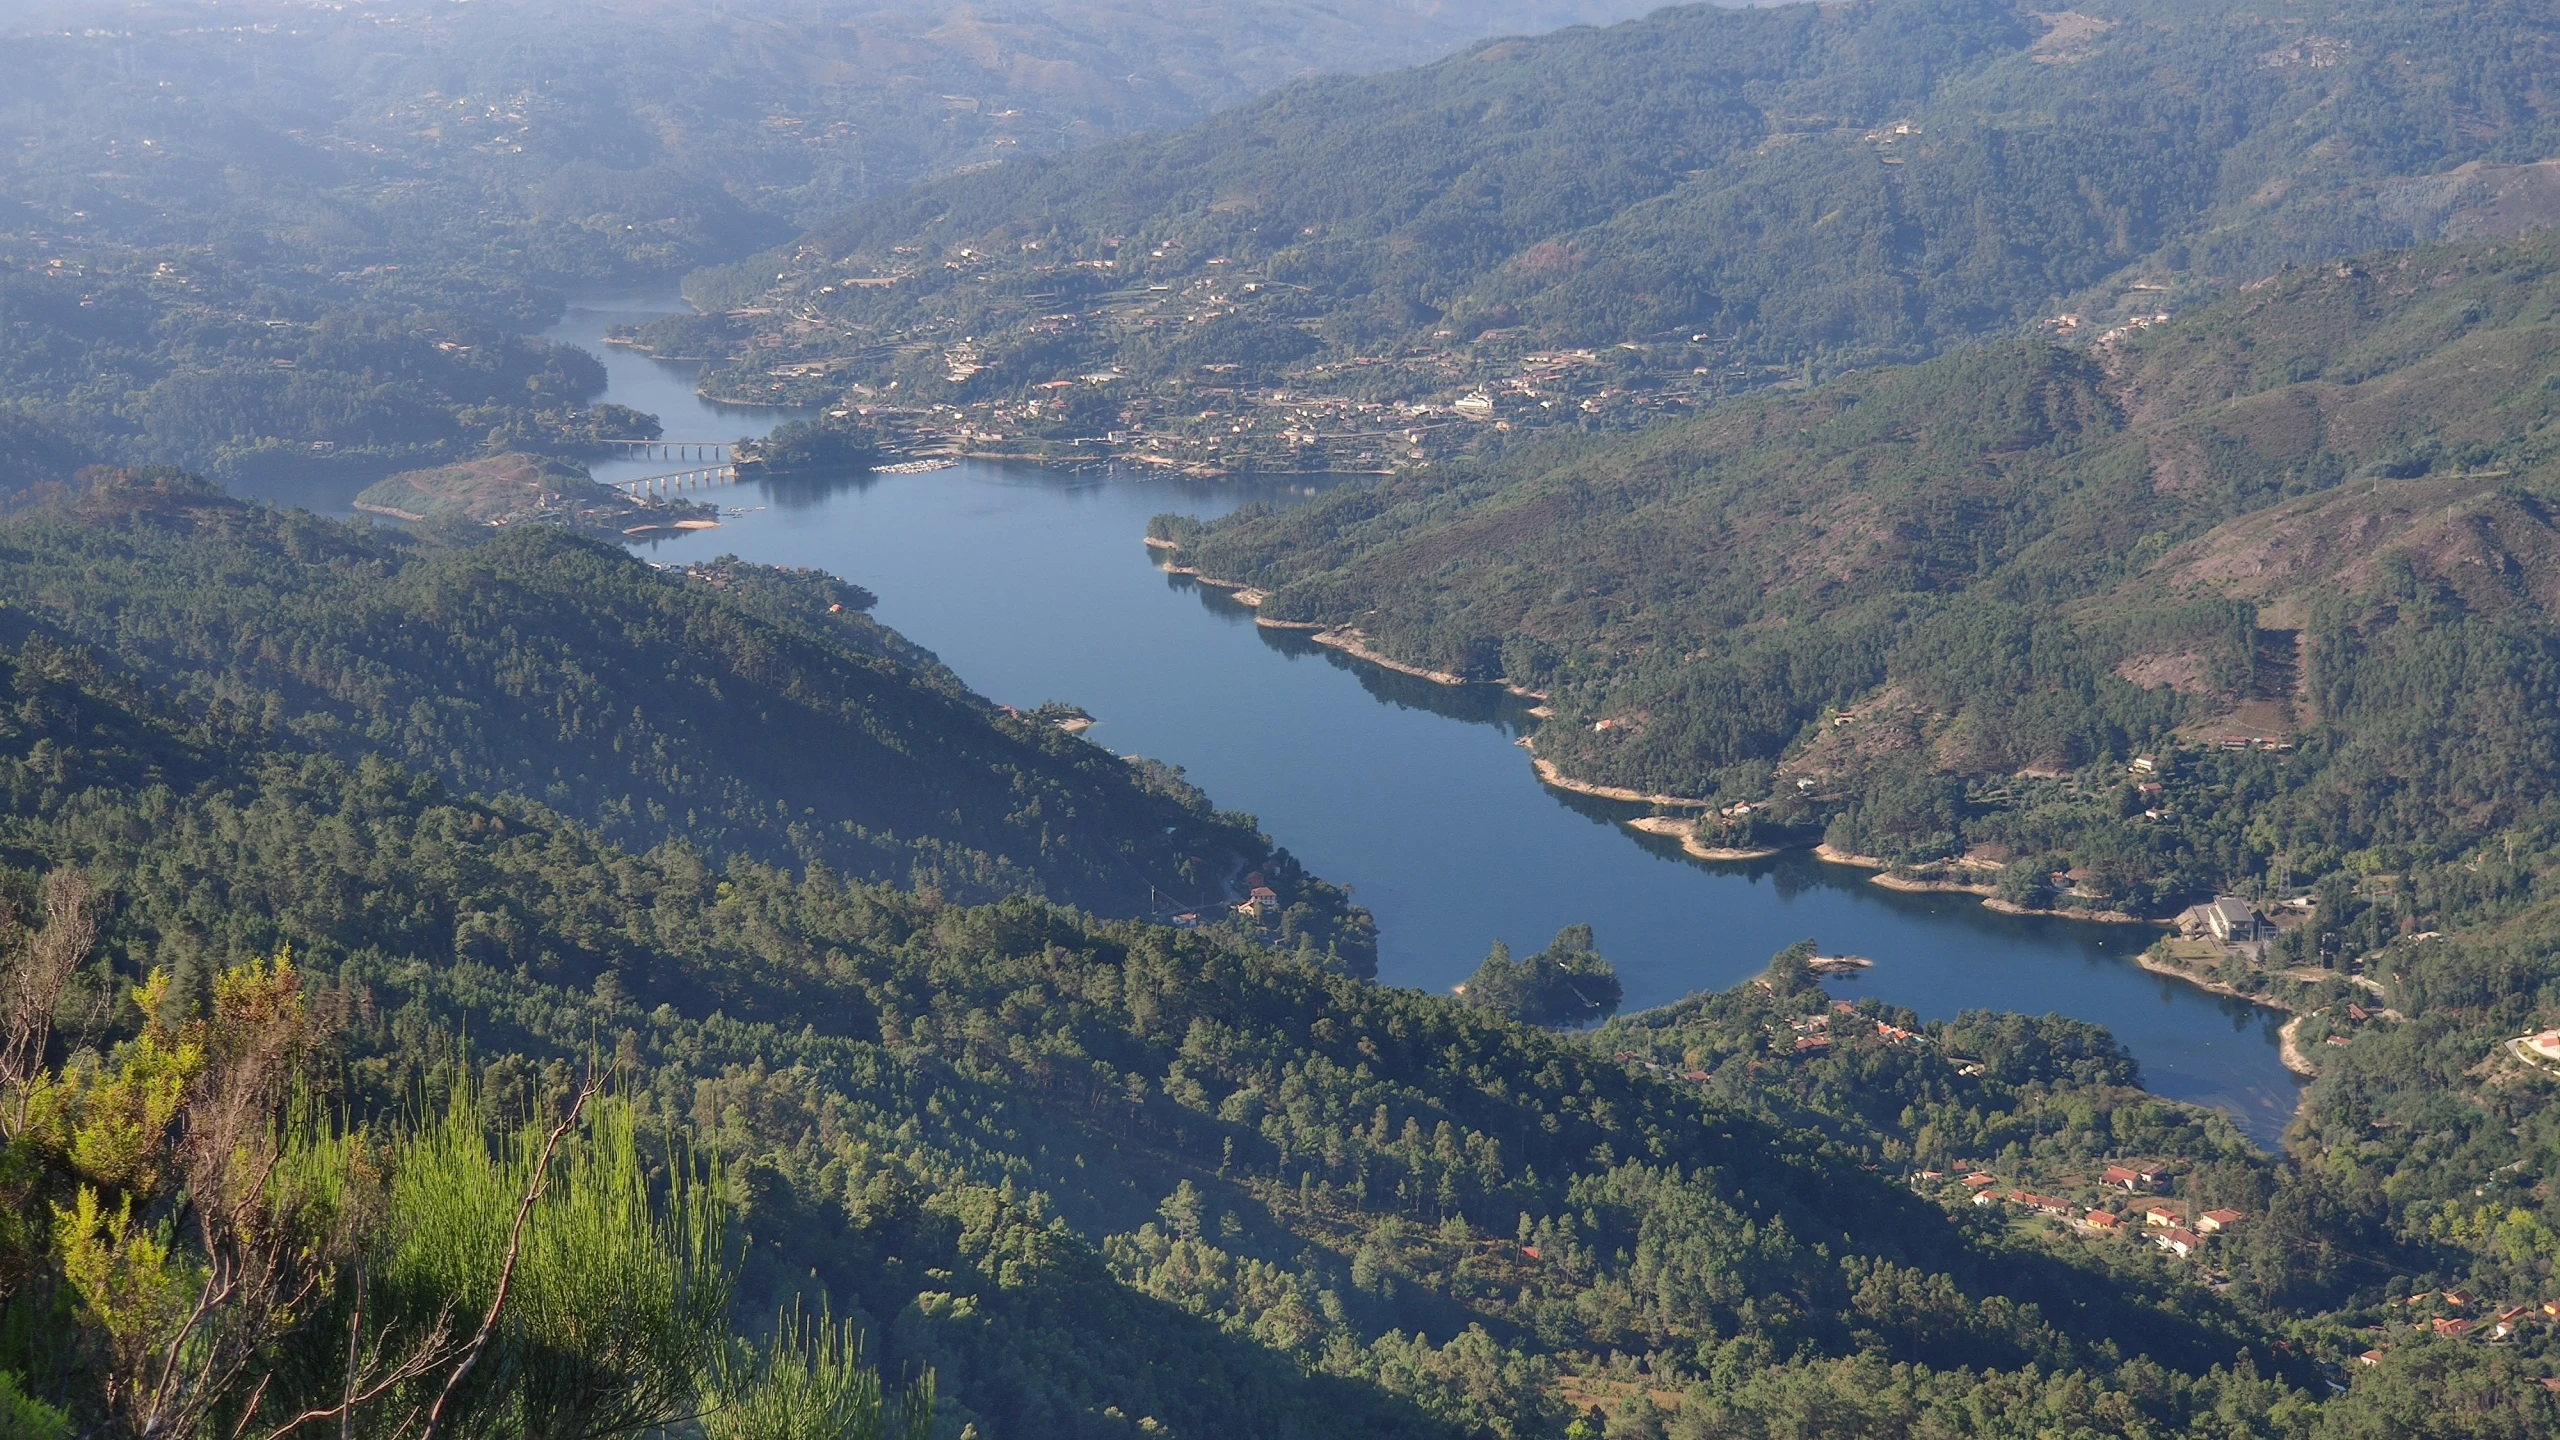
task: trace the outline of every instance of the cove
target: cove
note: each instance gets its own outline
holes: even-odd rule
[[[1515,741],[1535,726],[1522,703],[1489,687],[1454,690],[1346,658],[1293,633],[1263,629],[1222,593],[1162,572],[1139,541],[1148,517],[1167,510],[1213,516],[1253,499],[1283,505],[1311,493],[1304,482],[1216,483],[969,462],[938,473],[758,482],[701,497],[749,513],[642,550],[652,561],[680,563],[731,554],[754,562],[828,569],[879,594],[878,618],[934,651],[978,691],[1010,705],[1072,700],[1098,717],[1091,741],[1179,765],[1222,806],[1248,811],[1319,874],[1351,886],[1381,925],[1381,982],[1444,992],[1468,976],[1494,940],[1534,951],[1566,924],[1591,923],[1635,1010],[1747,980],[1779,949],[1804,937],[1876,960],[1873,970],[1829,983],[1843,997],[1870,993],[1938,1019],[1971,1007],[2067,1015],[2106,1025],[2136,1055],[2155,1093],[2220,1108],[2269,1146],[2292,1117],[2300,1087],[2276,1056],[2277,1014],[2147,973],[2131,961],[2155,931],[1993,914],[1967,895],[1896,894],[1802,853],[1743,865],[1703,863],[1623,825],[1641,810],[1545,787]],[[693,394],[694,369],[599,345],[605,327],[673,307],[596,304],[573,311],[551,337],[589,346],[607,364],[610,400],[656,413],[672,438],[725,438],[762,433],[788,415],[708,406]],[[649,461],[597,466],[599,479],[649,472]]]

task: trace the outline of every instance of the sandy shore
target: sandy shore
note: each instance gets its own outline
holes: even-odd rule
[[[2300,1048],[2298,1043],[2299,1029],[2307,1017],[2294,1014],[2279,1030],[2279,1059],[2287,1069],[2305,1078],[2316,1078],[2319,1071]]]
[[[1870,876],[1870,883],[1892,890],[1908,893],[1961,893],[1987,898],[1997,897],[1996,887],[1973,882],[1897,875],[1887,871]]]
[[[1143,540],[1144,545],[1151,549],[1174,550],[1179,548],[1177,542],[1159,537],[1151,536],[1145,536]]]
[[[1842,851],[1826,842],[1815,846],[1815,854],[1825,862],[1878,871],[1869,882],[1890,890],[1907,893],[1964,893],[1981,897],[1984,908],[2012,916],[2054,918],[2091,923],[2130,925],[2157,925],[2163,922],[2144,919],[2119,910],[2091,911],[2025,907],[1999,897],[1995,885],[1946,878],[1901,876],[1890,873],[1891,862],[1882,858]]]
[[[1310,637],[1317,643],[1387,669],[1451,687],[1461,687],[1470,683],[1465,677],[1395,660],[1369,647],[1364,634],[1356,629],[1343,627],[1314,631]]]
[[[1782,847],[1750,848],[1707,846],[1696,839],[1694,822],[1665,816],[1647,816],[1628,821],[1629,827],[1643,833],[1679,840],[1686,854],[1704,860],[1725,862],[1748,861],[1770,858],[1782,853]]]
[[[1552,787],[1575,793],[1625,802],[1689,808],[1709,808],[1713,802],[1697,798],[1645,793],[1626,787],[1600,785],[1568,778],[1552,761],[1533,757],[1533,765],[1541,780]]]
[[[2243,1000],[2268,1008],[2291,1013],[2288,1007],[2268,997],[2243,991],[2226,983],[2201,976],[2175,963],[2159,957],[2147,950],[2135,956],[2137,963],[2145,970],[2181,981],[2212,993]]]
[[[1316,643],[1384,668],[1450,687],[1460,687],[1470,683],[1465,677],[1396,660],[1369,647],[1363,633],[1351,627],[1335,627],[1309,622],[1266,621],[1256,617],[1258,625],[1307,631]],[[1229,598],[1248,607],[1258,607],[1270,598],[1266,592],[1241,582],[1207,576],[1195,567],[1167,563],[1159,568],[1166,574],[1188,576],[1197,584],[1231,592]],[[1163,543],[1150,539],[1147,543],[1157,545]]]
[[[1261,616],[1257,616],[1254,623],[1259,627],[1278,630],[1305,631],[1321,631],[1328,628],[1323,622],[1303,621],[1290,621]]]
[[[1993,895],[1984,899],[1983,906],[1998,913],[2024,917],[2057,918],[2104,924],[2161,926],[2168,922],[2143,918],[2118,910],[2091,911],[2083,910],[2063,910],[2022,906]]]

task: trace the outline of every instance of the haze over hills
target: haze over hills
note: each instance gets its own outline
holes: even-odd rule
[[[327,256],[373,250],[372,261],[448,267],[468,257],[533,283],[587,285],[666,277],[822,217],[857,199],[967,166],[1181,123],[1303,75],[1411,65],[1484,34],[1617,17],[1637,7],[1600,0],[1523,0],[1468,6],[1401,0],[1198,7],[1169,0],[989,7],[861,0],[733,5],[691,0],[487,0],[469,5],[107,4],[57,22],[42,7],[0,21],[17,40],[18,74],[0,124],[22,139],[6,195],[43,218],[135,244],[197,241],[204,225]]]
[[[1411,72],[1304,83],[1183,130],[952,178],[865,204],[756,259],[695,277],[688,292],[707,309],[747,309],[720,395],[833,399],[858,382],[864,405],[961,405],[937,426],[980,448],[1083,436],[1122,455],[1207,468],[1379,469],[1464,448],[1490,424],[1627,423],[1777,381],[1924,355],[1971,336],[2152,314],[2288,262],[2542,223],[2560,194],[2536,163],[2560,151],[2560,131],[2527,97],[2555,39],[2541,6],[2228,5],[2138,0],[2041,15],[1995,0],[1664,12],[1618,26],[1491,43]],[[1123,376],[1078,405],[1030,388],[1108,373]]]
[[[235,480],[346,476],[348,493],[390,471],[468,458],[491,433],[576,459],[600,374],[522,337],[555,321],[568,294],[662,286],[692,267],[736,258],[863,197],[973,165],[1191,120],[1304,73],[1409,64],[1491,30],[1610,17],[1639,7],[1581,0],[1458,6],[1391,0],[1198,7],[1165,0],[984,9],[934,4],[484,3],[92,5],[71,16],[11,6],[12,81],[0,101],[0,331],[0,383],[63,443],[124,463],[177,463]]]

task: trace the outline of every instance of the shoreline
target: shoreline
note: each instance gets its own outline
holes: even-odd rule
[[[1719,862],[1744,862],[1772,858],[1784,852],[1782,847],[1722,847],[1701,845],[1696,838],[1693,823],[1664,816],[1647,816],[1626,822],[1630,828],[1646,834],[1679,840],[1684,852],[1698,859]]]
[[[1462,676],[1394,660],[1368,647],[1365,633],[1349,627],[1315,630],[1309,637],[1316,643],[1390,670],[1430,681],[1451,688],[1463,687],[1472,683]]]
[[[1816,857],[1828,863],[1877,871],[1868,882],[1901,893],[1959,893],[1980,896],[1983,907],[1996,913],[2025,918],[2053,918],[2078,922],[2117,925],[2161,925],[2167,922],[2146,919],[2118,910],[2066,910],[2023,906],[1999,897],[1995,885],[1958,880],[1892,875],[1890,860],[1839,850],[1825,841],[1812,848]]]
[[[1826,863],[1874,871],[1868,883],[1902,893],[1953,893],[1977,896],[1984,908],[2004,915],[2113,925],[2158,926],[2167,924],[2118,911],[2056,910],[2021,906],[2001,898],[1993,886],[1976,882],[1896,876],[1889,860],[1842,850],[1824,841],[1809,847],[1816,858]],[[2132,954],[2140,968],[2221,995],[2292,1016],[2279,1036],[2279,1060],[2291,1075],[2307,1080],[2318,1073],[2295,1042],[2301,1017],[2281,1004],[2193,974],[2153,957],[2147,948]],[[1256,615],[1257,627],[1309,632],[1315,642],[1386,668],[1454,687],[1471,683],[1461,677],[1399,662],[1369,649],[1358,630],[1310,621],[1284,621]],[[1645,792],[1575,779],[1564,774],[1555,762],[1535,755],[1534,736],[1525,736],[1518,743],[1532,752],[1532,767],[1541,783],[1558,790],[1619,802],[1694,810],[1713,808],[1712,800]],[[1641,833],[1680,841],[1683,853],[1708,862],[1742,863],[1774,858],[1797,846],[1737,848],[1704,846],[1695,841],[1694,821],[1667,816],[1642,816],[1621,822]],[[1160,569],[1226,592],[1249,607],[1258,606],[1268,595],[1244,583],[1206,576],[1197,568],[1173,563],[1169,555]],[[1177,552],[1178,543],[1150,535],[1142,540],[1151,551]],[[1503,688],[1512,695],[1543,701],[1549,696],[1503,681]]]
[[[1311,622],[1270,620],[1257,615],[1254,623],[1267,628],[1305,631],[1313,642],[1383,668],[1455,689],[1474,684],[1465,677],[1399,661],[1367,646],[1365,633],[1351,627]],[[1225,591],[1233,602],[1255,609],[1269,599],[1269,593],[1248,584],[1207,575],[1195,567],[1168,562],[1158,567],[1162,573],[1187,577],[1199,585]],[[1149,536],[1145,542],[1153,548],[1174,548]]]
[[[1554,762],[1535,756],[1531,745],[1533,767],[1542,782],[1554,788],[1578,794],[1629,803],[1700,809],[1712,807],[1713,801],[1696,798],[1644,793],[1625,787],[1601,785],[1573,779],[1564,775]],[[1523,746],[1529,745],[1529,739],[1524,737]]]
[[[1058,454],[1008,450],[961,450],[953,452],[961,458],[996,463],[1062,467],[1099,464],[1118,465],[1173,472],[1196,479],[1251,481],[1258,478],[1291,479],[1330,477],[1386,477],[1398,473],[1391,469],[1330,467],[1299,469],[1244,468],[1234,469],[1202,463],[1189,464],[1123,446]],[[713,403],[732,405],[747,403],[702,396]],[[766,408],[807,408],[780,405],[767,401]]]
[[[1367,635],[1354,627],[1317,621],[1286,621],[1255,616],[1255,624],[1265,628],[1308,632],[1315,642],[1384,668],[1454,688],[1481,683],[1497,684],[1512,696],[1544,703],[1551,698],[1550,692],[1529,688],[1504,679],[1480,683],[1455,674],[1397,660],[1366,646]],[[1246,583],[1210,576],[1197,567],[1175,563],[1169,556],[1159,568],[1163,573],[1189,577],[1199,584],[1232,592],[1230,598],[1249,607],[1258,607],[1269,598],[1269,593]],[[1155,536],[1142,536],[1142,543],[1150,549],[1178,553],[1180,543]],[[1707,802],[1676,799],[1651,803],[1702,804]],[[1336,474],[1369,472],[1309,471],[1300,474]],[[1569,789],[1578,788],[1579,783],[1550,782]]]
[[[2307,1080],[2317,1078],[2319,1070],[2300,1049],[2298,1041],[2300,1027],[2308,1016],[2293,1014],[2279,1030],[2279,1058],[2281,1063],[2294,1074]]]
[[[1996,887],[1967,881],[1903,876],[1886,871],[1871,876],[1869,882],[1884,888],[1906,893],[1939,893],[1968,894],[1987,900],[1997,898]]]
[[[2147,949],[2135,955],[2136,963],[2146,971],[2183,982],[2208,992],[2243,1001],[2262,1008],[2303,1018],[2288,1006],[2270,997],[2242,991],[2224,982],[2203,977],[2177,964],[2155,956]]]

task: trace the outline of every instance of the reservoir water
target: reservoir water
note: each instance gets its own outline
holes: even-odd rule
[[[1565,925],[1587,921],[1622,978],[1630,1010],[1741,982],[1799,938],[1874,959],[1874,969],[1831,986],[1844,997],[1870,993],[1938,1019],[1969,1008],[2062,1013],[2107,1025],[2141,1062],[2147,1086],[2165,1096],[2220,1107],[2270,1145],[2291,1117],[2299,1086],[2276,1058],[2277,1015],[2141,971],[2131,960],[2153,931],[1994,915],[1966,895],[1900,895],[1801,854],[1743,866],[1701,863],[1621,823],[1640,811],[1546,788],[1515,741],[1535,725],[1518,702],[1487,690],[1456,691],[1350,660],[1293,634],[1256,628],[1249,610],[1159,568],[1139,541],[1148,517],[1167,509],[1211,516],[1254,498],[1284,503],[1308,493],[1302,484],[1209,483],[968,462],[938,473],[747,485],[701,497],[750,512],[643,552],[669,563],[722,556],[830,570],[878,593],[878,618],[936,652],[978,691],[1007,704],[1075,701],[1099,718],[1092,741],[1182,766],[1222,807],[1247,810],[1317,873],[1351,886],[1380,922],[1382,982],[1444,992],[1470,974],[1494,940],[1534,951]],[[693,395],[693,370],[597,345],[606,326],[672,307],[611,305],[574,310],[552,336],[589,346],[607,363],[612,401],[657,413],[671,438],[726,438],[762,432],[784,416],[709,407]],[[649,462],[616,462],[598,478],[648,472]]]

